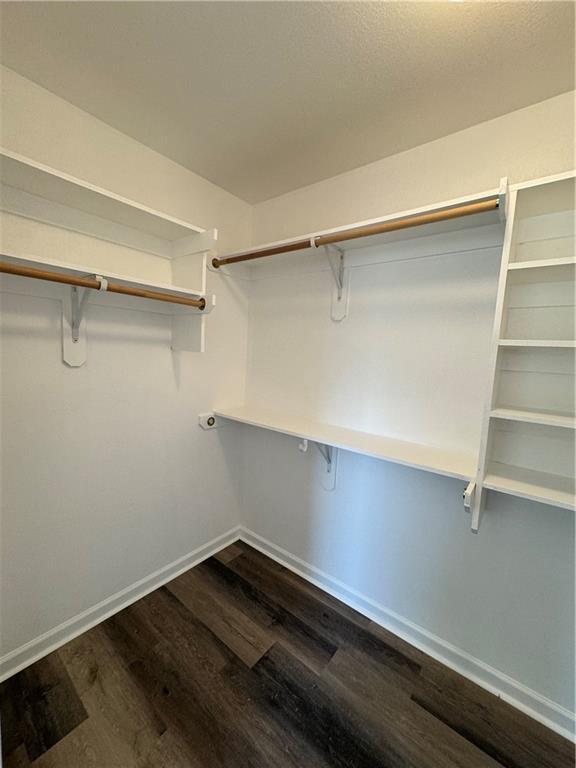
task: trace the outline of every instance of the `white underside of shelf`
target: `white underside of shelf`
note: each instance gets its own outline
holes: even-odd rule
[[[290,416],[247,406],[234,408],[219,408],[214,411],[217,416],[254,426],[375,458],[446,476],[468,481],[474,476],[476,469],[476,457],[432,446],[409,442],[350,429],[295,416]]]
[[[484,488],[567,509],[575,510],[574,480],[566,477],[539,472],[509,465],[493,462],[489,465],[488,472],[483,483]]]
[[[7,150],[0,147],[0,211],[6,214],[43,223],[55,227],[165,258],[172,259],[213,250],[217,239],[217,231],[204,229],[116,194]]]
[[[0,147],[1,176],[4,184],[62,205],[78,209],[92,215],[133,228],[170,241],[200,233],[204,230],[180,219],[158,211],[60,171]]]
[[[500,407],[492,410],[490,415],[494,418],[497,418],[515,421],[574,429],[576,426],[576,418],[568,414],[563,414],[549,411],[530,409],[523,409]]]

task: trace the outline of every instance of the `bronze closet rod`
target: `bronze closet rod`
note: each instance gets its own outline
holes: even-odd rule
[[[4,273],[27,277],[91,289],[100,290],[101,284],[100,279],[87,277],[79,277],[41,269],[15,265],[0,261],[0,273]],[[206,303],[204,298],[196,299],[173,295],[157,291],[130,287],[108,282],[106,288],[107,292],[150,299],[189,306],[204,310]]]
[[[468,204],[448,209],[357,227],[325,235],[320,235],[303,240],[222,258],[213,258],[212,263],[213,267],[217,268],[223,265],[237,263],[295,251],[337,243],[368,236],[390,232],[490,211],[497,210],[499,206],[499,199],[495,197],[480,202]]]

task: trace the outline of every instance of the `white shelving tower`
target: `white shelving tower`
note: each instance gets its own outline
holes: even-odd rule
[[[490,389],[485,411],[472,512],[472,531],[478,531],[488,489],[563,508],[575,508],[575,324],[575,174],[566,174],[552,179],[513,187],[509,195],[507,224],[497,298],[490,368]]]

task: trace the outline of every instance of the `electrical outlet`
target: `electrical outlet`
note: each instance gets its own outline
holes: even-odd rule
[[[198,421],[199,425],[202,429],[207,430],[217,428],[218,425],[216,416],[212,413],[199,414]]]

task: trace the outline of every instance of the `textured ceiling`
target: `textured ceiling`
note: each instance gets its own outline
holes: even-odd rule
[[[260,201],[434,139],[574,88],[574,5],[570,2],[231,2],[3,2],[1,7],[3,63],[100,119],[250,202]]]

